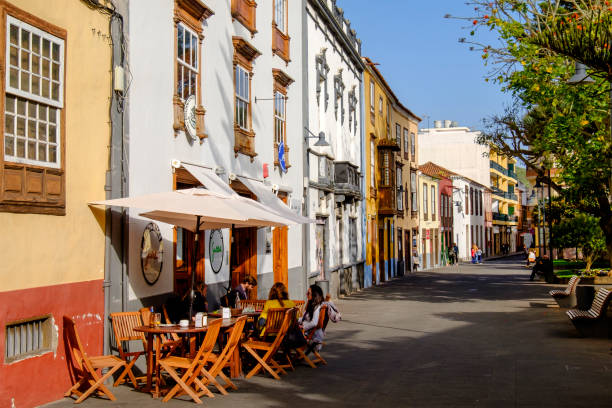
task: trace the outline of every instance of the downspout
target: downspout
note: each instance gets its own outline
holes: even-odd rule
[[[112,77],[109,113],[111,128],[109,159],[109,169],[106,174],[105,193],[106,199],[110,199],[124,196],[126,192],[127,180],[127,174],[124,168],[124,159],[126,155],[124,143],[124,96],[125,88],[121,91],[115,90],[119,84],[125,84],[125,77],[118,79],[116,75],[123,75],[124,70],[115,71],[115,67],[124,68],[124,20],[122,15],[111,2],[112,8],[93,3],[89,1],[85,1],[88,5],[97,7],[99,11],[109,14],[109,29],[112,44],[111,55],[111,73]],[[119,241],[117,237],[114,219],[118,215],[108,208],[105,215],[105,260],[103,290],[104,294],[104,317],[103,350],[104,354],[110,354],[110,326],[109,315],[112,309],[113,267],[117,256],[115,248],[120,248],[121,273],[125,277],[125,256],[123,223],[124,213],[120,215]]]
[[[303,216],[310,218],[309,190],[310,172],[307,139],[304,138],[303,129],[309,127],[309,113],[308,104],[309,100],[308,75],[309,68],[308,54],[308,23],[307,0],[302,0],[302,53],[302,65],[306,67],[302,72],[302,113],[303,121],[301,141],[303,150],[303,197],[304,201],[303,208]],[[310,223],[302,224],[303,243],[302,254],[303,276],[303,292],[305,295],[308,285],[308,276],[310,273]]]

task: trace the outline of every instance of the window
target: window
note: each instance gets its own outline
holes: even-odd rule
[[[388,151],[384,151],[382,154],[382,171],[382,185],[389,186],[391,181],[390,176],[390,155]]]
[[[261,54],[250,44],[240,37],[233,37],[234,53],[234,61],[233,59],[234,71],[235,105],[234,136],[235,134],[234,151],[240,153],[250,156],[252,161],[257,154],[255,151],[255,134],[252,128],[252,107],[250,102],[251,92],[252,62]]]
[[[236,102],[235,100],[236,113],[235,120],[237,125],[242,129],[248,130],[248,114],[250,102],[249,92],[250,84],[250,77],[248,72],[240,66],[237,66],[235,72],[236,74],[235,81],[236,86],[235,91]]]
[[[202,21],[212,15],[212,11],[200,2],[187,7],[183,1],[175,1],[174,43],[176,59],[174,63],[174,81],[173,114],[173,127],[175,131],[186,131],[184,108],[186,100],[191,96],[195,96],[195,134],[201,140],[206,137],[204,122],[205,111],[202,105],[201,78],[199,74],[201,69],[202,27]]]
[[[383,98],[381,97],[379,97],[379,112],[382,116],[383,110]]]
[[[278,144],[285,143],[285,131],[286,127],[285,118],[285,107],[286,103],[285,96],[276,90],[274,100],[274,126],[275,142]]]
[[[470,212],[473,216],[475,214],[474,209],[474,201],[475,203],[474,196],[474,191],[472,187],[471,186],[469,190],[470,204]],[[477,208],[476,209],[477,211]]]
[[[351,129],[351,125],[353,125],[353,132],[356,133],[357,125],[357,117],[356,112],[357,108],[356,85],[353,85],[351,89],[348,93],[349,118],[349,132]]]
[[[274,9],[273,13],[274,17],[272,39],[272,51],[286,62],[288,63],[290,60],[289,50],[290,51],[288,31],[287,27],[288,23],[288,19],[287,8],[288,0],[274,0],[273,5]]]
[[[411,172],[410,177],[410,184],[411,204],[411,208],[412,212],[417,212],[418,210],[418,200],[417,181],[416,172]]]
[[[386,111],[387,115],[385,116],[387,117],[386,124],[386,131],[387,139],[391,139],[391,111],[389,102],[387,100],[386,107]]]
[[[431,188],[431,211],[432,217],[435,217],[436,213],[436,187],[432,185]],[[436,218],[431,218],[434,219]]]
[[[372,138],[370,145],[370,186],[375,189],[375,143],[373,139]]]
[[[196,33],[189,29],[182,23],[178,23],[177,30],[177,93],[183,101],[192,95],[196,95],[197,91],[198,72],[198,37]]]
[[[403,211],[403,200],[402,193],[400,190],[400,185],[401,187],[403,183],[402,180],[402,167],[398,165],[396,168],[396,185],[398,190],[397,193],[397,207],[398,211]]]
[[[285,34],[287,33],[286,27],[287,9],[287,5],[286,0],[274,0],[274,22],[278,30]]]
[[[409,151],[409,136],[408,129],[404,128],[403,131],[403,139],[404,147],[403,145],[404,151],[404,159],[408,159]]]
[[[370,84],[370,110],[373,114],[375,111],[375,90],[374,83],[371,79]]]
[[[479,190],[479,199],[480,205],[479,203],[480,209],[480,213],[479,215],[483,216],[483,195],[481,190]]]
[[[65,149],[65,135],[62,129],[65,122],[64,92],[65,50],[65,31],[13,7],[9,4],[1,4],[0,11],[7,13],[3,26],[6,44],[3,107],[4,118],[3,151],[0,172],[0,211],[65,215],[65,159],[62,154]],[[12,17],[13,13],[21,16],[22,20]]]
[[[468,215],[470,214],[469,207],[469,187],[467,186],[465,186],[465,211],[466,215]]]
[[[342,72],[343,71],[339,70],[338,74],[334,75],[334,112],[336,120],[338,119],[338,109],[341,113],[341,123],[345,122],[344,121],[344,116],[345,112],[344,107],[344,101],[343,96],[345,88],[345,85],[342,80]]]
[[[401,126],[397,123],[395,124],[396,138],[396,142],[397,144],[400,148],[401,150],[401,136],[402,138],[401,131]]]
[[[61,164],[59,135],[60,123],[59,113],[63,106],[64,41],[28,24],[7,16],[7,36],[10,44],[7,51],[9,64],[6,77],[4,155],[4,160],[8,161],[54,168],[60,168]]]
[[[286,122],[287,90],[288,86],[294,82],[292,78],[279,69],[272,69],[273,78],[274,96],[273,102],[274,110],[274,166],[280,166],[279,157],[279,148],[281,143],[283,143],[285,167],[290,168],[289,159],[289,150],[287,137]]]
[[[423,190],[422,188],[423,194],[422,192],[423,200],[423,212],[426,216],[428,213],[428,187],[426,183],[423,183]]]
[[[327,88],[327,76],[330,69],[326,61],[326,50],[327,49],[323,48],[320,54],[316,55],[315,60],[315,64],[317,75],[316,88],[317,100],[317,104],[320,104],[321,84],[323,84],[324,92],[324,102],[325,112],[327,109],[329,96]]]
[[[9,363],[46,352],[51,352],[53,343],[53,318],[49,315],[41,317],[18,322],[13,322],[6,324],[6,328],[5,337],[6,341],[5,354],[5,363]]]
[[[411,133],[411,139],[410,143],[411,153],[411,161],[415,161],[416,154],[414,153],[416,152],[415,147],[416,146],[415,139],[415,133]]]

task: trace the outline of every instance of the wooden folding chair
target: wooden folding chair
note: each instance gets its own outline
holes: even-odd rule
[[[165,356],[172,354],[178,349],[183,348],[183,343],[180,337],[175,334],[170,334],[173,336],[169,336],[164,334],[160,334],[159,337],[161,341],[162,354]],[[150,321],[151,313],[149,308],[144,307],[138,310],[145,325],[148,325]]]
[[[235,353],[243,333],[244,327],[247,321],[247,316],[240,316],[228,334],[228,340],[219,355],[211,357],[214,361],[209,368],[203,367],[200,372],[201,380],[204,385],[212,384],[218,389],[221,394],[227,395],[227,388],[237,390],[236,385],[222,372],[223,368],[230,365],[230,359],[235,356]],[[216,378],[220,376],[226,385],[222,385]],[[199,395],[205,393],[203,389]]]
[[[299,359],[303,359],[310,367],[315,368],[317,363],[327,364],[326,360],[322,357],[317,349],[318,344],[312,342],[312,339],[316,330],[321,329],[325,332],[329,319],[327,313],[327,304],[322,304],[320,308],[318,321],[316,327],[312,329],[306,339],[309,344],[308,345],[294,349]],[[311,360],[307,355],[311,352],[314,354],[315,358]],[[324,345],[324,343],[320,343],[320,345]]]
[[[237,308],[243,309],[246,307],[251,306],[256,310],[263,310],[266,300],[262,300],[258,299],[254,300],[249,299],[243,300],[245,299],[242,299],[237,302],[236,307]]]
[[[147,376],[135,377],[132,371],[132,368],[139,357],[145,354],[147,347],[147,343],[143,333],[134,331],[134,327],[143,326],[140,312],[119,312],[110,314],[114,334],[120,358],[126,362],[126,368],[113,385],[116,386],[124,382],[126,374],[133,384],[135,389],[139,389],[138,385],[138,381],[146,379]],[[130,341],[140,341],[143,346],[143,351],[128,351],[124,349],[124,342],[127,342],[128,346]]]
[[[254,357],[258,363],[245,377],[250,378],[259,372],[262,368],[269,372],[274,379],[281,379],[277,373],[286,374],[286,371],[273,359],[278,351],[291,323],[295,319],[296,311],[295,307],[285,310],[282,324],[275,338],[272,342],[249,340],[243,343],[242,347]],[[263,351],[264,355],[260,356],[258,351]]]
[[[280,330],[284,319],[285,313],[289,308],[273,308],[268,310],[264,328],[261,333],[262,340],[265,340],[266,338],[276,336]]]
[[[214,398],[214,396],[200,380],[199,377],[200,372],[203,368],[211,359],[213,352],[221,326],[222,320],[218,319],[209,322],[205,337],[196,355],[193,359],[175,356],[170,356],[159,360],[160,367],[171,375],[170,376],[178,383],[172,388],[164,398],[163,402],[169,401],[173,396],[177,395],[188,394],[196,403],[201,404],[200,395],[193,387],[193,383],[199,387],[202,393]],[[178,369],[184,370],[181,377],[177,372]],[[182,388],[182,393],[178,393]]]
[[[163,312],[164,320],[166,324],[171,324],[175,323],[171,321],[165,304],[164,304],[162,308],[163,308]],[[172,340],[175,341],[180,341],[180,337],[175,333],[171,333]]]
[[[126,362],[117,357],[112,355],[104,356],[97,356],[91,357],[86,354],[79,337],[74,320],[67,316],[63,317],[65,343],[71,353],[66,357],[71,359],[75,384],[65,393],[65,397],[70,397],[75,393],[78,397],[74,403],[80,403],[93,393],[95,392],[99,395],[105,395],[112,401],[117,400],[111,392],[104,384],[107,378],[111,377],[120,367],[126,368]],[[100,376],[97,371],[106,368],[110,368],[104,375]],[[83,392],[80,389],[85,387],[89,387]]]

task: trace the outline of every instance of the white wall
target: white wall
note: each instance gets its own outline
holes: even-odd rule
[[[453,202],[461,201],[461,207],[453,205],[453,219],[454,239],[458,246],[459,250],[459,256],[462,260],[470,258],[471,242],[471,237],[465,233],[470,231],[470,227],[473,226],[475,230],[478,226],[478,235],[482,228],[482,242],[479,246],[484,253],[486,249],[485,222],[484,192],[481,186],[462,178],[453,178]],[[467,185],[468,189],[472,188],[476,191],[483,191],[483,204],[482,215],[475,215],[470,212],[466,216],[466,204],[465,189]],[[481,238],[476,239],[476,230],[474,233],[474,243],[480,242]]]
[[[129,60],[132,79],[129,92],[129,174],[130,196],[171,190],[173,181],[171,161],[175,159],[214,168],[221,167],[226,171],[221,176],[226,182],[229,172],[259,179],[263,177],[263,163],[268,163],[270,171],[269,182],[291,190],[288,199],[301,201],[303,188],[302,139],[303,129],[302,106],[301,61],[302,10],[298,2],[289,2],[288,11],[291,61],[288,65],[281,58],[272,55],[272,0],[258,1],[256,22],[258,31],[252,39],[250,32],[237,21],[232,22],[229,1],[205,3],[216,13],[204,21],[201,60],[201,80],[202,104],[205,110],[205,131],[208,137],[202,141],[193,141],[181,131],[176,134],[173,129],[172,100],[174,89],[174,0],[159,0],[154,2],[136,1],[129,2]],[[254,60],[251,97],[256,156],[253,161],[248,157],[240,154],[235,158],[233,129],[234,115],[233,52],[232,36],[241,36],[263,54]],[[139,254],[142,232],[147,221],[139,221],[135,210],[130,221],[129,259],[130,299],[140,298],[173,291],[173,236],[171,226],[159,223],[164,239],[165,251],[163,268],[160,280],[153,286],[147,285],[142,278]],[[272,68],[279,68],[296,81],[288,87],[287,114],[287,144],[290,148],[289,159],[291,166],[285,175],[274,169],[273,133],[273,100],[254,102],[255,98],[273,98]],[[302,226],[290,226],[288,236],[288,268],[294,268],[302,265]],[[258,232],[258,274],[272,273],[272,255],[265,253],[265,231]],[[227,256],[222,272],[215,276],[206,269],[206,280],[211,283],[228,279]],[[229,237],[224,230],[224,239]]]
[[[455,128],[432,128],[419,130],[419,164],[423,164],[429,161],[474,180],[486,186],[490,186],[490,165],[488,156],[489,148],[475,142],[480,133],[465,127]]]

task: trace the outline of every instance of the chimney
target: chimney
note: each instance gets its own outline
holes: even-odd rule
[[[450,128],[451,126],[451,121],[449,120],[444,120],[444,128]]]
[[[442,121],[438,120],[435,120],[434,123],[434,128],[442,128]]]

